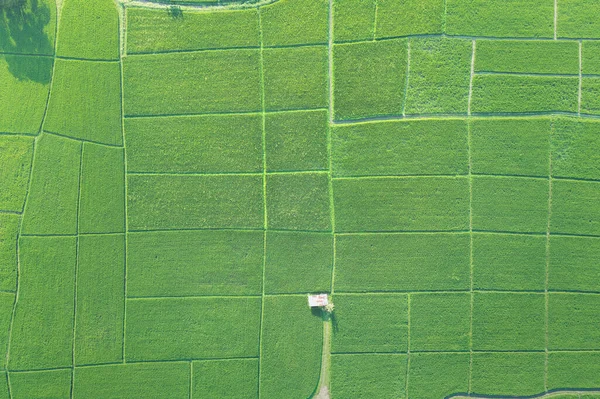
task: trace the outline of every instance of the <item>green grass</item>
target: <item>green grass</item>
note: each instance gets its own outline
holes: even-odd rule
[[[259,35],[258,14],[256,9],[214,12],[183,12],[183,18],[174,18],[162,9],[127,8],[127,50],[129,54],[181,50],[194,50],[220,48],[229,48],[259,46]]]
[[[406,0],[401,2],[394,0],[378,0],[376,36],[379,38],[386,37],[392,37],[423,34],[440,34],[443,30],[444,6],[444,0]]]
[[[467,124],[465,120],[449,120],[389,121],[335,127],[333,131],[332,163],[333,171],[336,176],[401,175],[466,174],[468,170]]]
[[[416,178],[377,178],[354,180],[337,180],[333,183],[334,188],[336,219],[336,231],[341,232],[364,231],[382,231],[463,230],[468,227],[468,217],[469,195],[467,178],[414,177]],[[398,207],[399,202],[403,207]]]
[[[57,54],[62,56],[92,59],[106,59],[119,60],[119,18],[116,4],[110,0],[64,0],[61,8],[60,29],[57,44]]]
[[[498,75],[478,75],[473,78],[472,113],[512,113],[567,112],[577,112],[578,96],[578,77],[524,76]]]
[[[261,398],[268,399],[275,398],[309,398],[319,383],[323,334],[323,324],[320,313],[314,314],[308,309],[306,295],[294,296],[270,297],[264,298],[263,330],[261,348]]]
[[[127,316],[126,343],[126,360],[131,361],[152,360],[171,360],[257,356],[260,318],[260,298],[221,298],[213,297],[197,298],[160,298],[127,300],[126,307]]]
[[[327,174],[322,173],[317,174],[273,175],[266,177],[268,228],[275,229],[325,231],[331,231],[330,202]]]
[[[325,233],[290,232],[268,232],[266,241],[265,290],[268,294],[283,293],[316,292],[328,292],[331,288],[331,272],[333,261],[333,238],[331,234]]]
[[[76,262],[76,241],[74,237],[21,237],[20,245],[19,300],[16,307],[12,329],[8,369],[23,370],[62,367],[70,367],[72,362],[73,315],[74,299],[74,282]],[[51,274],[46,272],[52,270]]]
[[[27,190],[33,153],[34,138],[18,136],[0,136],[0,170],[4,171],[0,176],[0,187],[2,187],[0,194],[0,210],[21,212],[23,208]]]
[[[600,42],[596,41],[582,41],[582,74],[600,74]]]
[[[127,255],[128,273],[128,296],[236,295],[260,294],[263,259],[263,232],[215,231],[171,231],[169,232],[154,232],[132,233],[128,234],[128,251]]]
[[[328,107],[328,58],[327,47],[323,46],[314,47],[302,47],[265,49],[263,53],[264,72],[265,106],[267,110],[311,109]]]
[[[363,353],[375,352],[379,353],[388,352],[395,353],[408,351],[408,307],[407,296],[391,294],[383,295],[352,295],[336,294],[335,299],[335,307],[334,325],[332,339],[332,353],[350,353],[354,352]]]
[[[550,252],[548,282],[550,289],[559,290],[597,291],[598,287],[596,282],[600,273],[600,266],[597,261],[600,257],[600,242],[597,238],[577,237],[553,237],[550,238]]]
[[[122,361],[123,331],[124,288],[123,280],[125,264],[125,235],[90,235],[79,237],[78,261],[77,274],[76,326],[75,333],[74,357],[76,365],[118,362]]]
[[[556,349],[589,350],[600,349],[600,332],[597,327],[597,321],[600,314],[600,297],[596,295],[571,293],[556,293],[549,296],[549,315],[548,338],[548,347],[553,350]]]
[[[550,353],[548,361],[548,389],[559,388],[597,388],[600,384],[600,357],[598,353]]]
[[[473,283],[475,289],[510,290],[516,291],[523,290],[543,290],[545,286],[546,254],[546,237],[527,235],[501,234],[475,233],[473,237]]]
[[[10,377],[11,391],[11,397],[16,399],[37,398],[68,398],[70,394],[71,384],[71,370],[59,370],[33,371],[15,373],[11,373]]]
[[[582,78],[581,107],[581,112],[588,114],[600,114],[600,100],[598,100],[598,96],[600,93],[600,80],[596,77],[586,77]]]
[[[6,214],[0,214],[0,290],[15,290],[16,284],[17,254],[17,237],[19,230],[20,218],[18,215]]]
[[[373,38],[374,30],[376,0],[343,0],[343,1],[333,1],[334,23],[334,38],[336,42],[358,40],[367,40]]]
[[[254,176],[207,176],[129,175],[128,180],[128,217],[130,230],[176,229],[196,227],[211,228],[263,228],[262,178]],[[193,208],[188,205],[194,203]]]
[[[577,75],[579,71],[578,43],[571,41],[546,41],[524,40],[477,40],[476,53],[475,71],[497,72],[532,73],[561,74],[572,74]]]
[[[600,235],[600,208],[597,201],[600,190],[600,184],[593,182],[571,181],[554,180],[553,185],[552,214],[551,223],[551,231],[555,233],[580,234]]]
[[[239,172],[262,172],[262,119],[260,115],[249,115],[182,116],[178,117],[144,118],[126,119],[125,126],[127,149],[128,171],[133,172],[206,173]]]
[[[282,0],[260,8],[260,15],[262,26],[263,42],[265,46],[275,46],[305,44],[322,44],[327,43],[328,27],[328,0]]]
[[[335,285],[337,292],[385,291],[401,290],[406,291],[469,289],[469,238],[467,234],[378,234],[364,236],[358,235],[338,236],[336,240],[336,262]]]
[[[408,386],[408,394],[411,399],[437,399],[448,396],[455,393],[468,391],[469,358],[469,354],[459,353],[417,353],[411,354],[409,379]]]
[[[594,2],[588,2],[584,0],[558,0],[558,10],[557,33],[559,37],[574,38],[582,38],[597,37],[600,33],[600,23],[595,17],[600,11],[600,5]]]
[[[192,397],[200,399],[254,399],[258,398],[258,359],[242,359],[238,360],[199,361],[193,362],[193,374]]]
[[[56,136],[44,134],[37,141],[31,180],[27,203],[24,211],[22,227],[22,233],[33,234],[75,234],[77,229],[77,212],[80,158],[82,143]]]
[[[79,368],[75,369],[73,396],[103,399],[116,398],[145,399],[158,399],[162,398],[185,399],[189,398],[190,376],[190,366],[188,362],[166,363],[157,362],[144,364],[122,364]]]
[[[471,65],[472,45],[471,40],[439,38],[416,38],[410,40],[410,71],[407,88],[406,99],[406,114],[442,114],[465,113],[468,107],[469,87]]]
[[[514,0],[447,0],[446,7],[447,12],[446,19],[446,33],[452,35],[485,36],[512,37],[538,37],[553,38],[553,27],[554,11],[553,2],[545,0],[522,1]]]
[[[268,113],[265,118],[265,136],[267,171],[320,170],[328,170],[327,139],[329,130],[327,111],[321,110],[314,111],[303,111]],[[243,151],[248,152],[247,146]]]
[[[514,351],[527,350],[543,350],[545,346],[545,299],[543,293],[476,293],[474,297],[473,310],[473,329],[472,344],[474,350]]]
[[[218,51],[127,57],[124,61],[124,67],[125,115],[183,114],[255,111],[261,110],[260,91],[259,50],[227,50]]]
[[[547,232],[549,183],[547,179],[537,179],[510,177],[477,176],[472,179],[472,224],[474,230],[524,232]]]
[[[79,231],[83,233],[106,233],[125,232],[125,223],[124,152],[122,148],[108,147],[89,143],[85,143],[83,148],[80,207],[79,212]]]
[[[422,294],[411,294],[410,301],[410,351],[466,351],[469,347],[470,294],[464,293],[424,293]]]
[[[495,119],[475,119],[470,122],[471,134],[470,142],[472,169],[472,173],[536,176],[541,176],[545,177],[549,175],[550,137],[552,126],[550,119],[543,118],[537,119],[505,118]],[[553,174],[556,166],[553,162]]]
[[[405,355],[395,355],[385,354],[381,355],[365,354],[353,354],[351,355],[332,355],[332,376],[331,393],[333,398],[374,399],[391,399],[404,397],[407,360]]]
[[[402,39],[388,41],[335,45],[333,49],[334,77],[334,119],[358,119],[371,116],[386,115],[398,115],[402,113],[407,64],[407,41]]]
[[[114,63],[83,61],[75,61],[58,59],[56,63],[53,78],[53,88],[48,107],[48,115],[44,125],[46,131],[57,133],[79,139],[88,140],[111,145],[122,145],[121,120],[121,95],[119,63]]]

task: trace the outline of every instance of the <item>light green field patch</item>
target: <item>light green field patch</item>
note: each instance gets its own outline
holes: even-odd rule
[[[260,91],[260,50],[236,50],[216,51],[127,57],[124,61],[125,114],[130,115],[183,114],[257,111],[261,110]]]
[[[20,245],[19,300],[16,307],[11,335],[10,354],[8,369],[19,370],[62,367],[70,367],[72,362],[73,315],[75,287],[74,283],[76,262],[76,241],[74,237],[21,237]]]
[[[13,291],[16,287],[17,253],[17,237],[19,229],[20,219],[19,215],[5,214],[0,214],[0,290]]]
[[[548,388],[575,388],[579,389],[584,388],[597,388],[600,384],[600,353],[571,352],[573,353],[558,352],[549,354],[548,365]],[[585,394],[582,398],[586,397]]]
[[[263,233],[259,231],[253,232],[225,231],[172,231],[168,232],[154,232],[130,233],[128,237],[128,275],[127,279],[129,296],[174,296],[207,295],[241,295],[260,294],[263,259]]]
[[[391,399],[404,397],[405,391],[406,367],[407,363],[405,355],[387,354],[354,354],[350,355],[332,355],[332,372],[331,393],[333,398],[374,399]]]
[[[48,107],[48,113],[44,126],[45,131],[57,133],[79,139],[88,140],[113,145],[122,145],[121,118],[121,103],[120,68],[118,63],[64,60],[58,59],[56,63],[53,79],[53,88]]]
[[[578,43],[571,41],[546,41],[524,40],[478,40],[476,44],[476,52],[475,71],[497,72],[532,73],[563,74],[572,74],[577,75],[579,71],[579,54]]]
[[[128,171],[133,172],[213,173],[234,172],[255,172],[262,171],[262,117],[257,115],[232,115],[190,116],[126,119],[125,126],[127,149]]]
[[[126,357],[127,361],[220,358],[257,356],[261,305],[260,298],[209,297],[205,298],[160,298],[127,300]]]
[[[74,353],[75,363],[79,365],[118,362],[122,360],[123,334],[124,286],[123,282],[125,262],[125,242],[124,235],[102,235],[96,236],[79,236],[77,282],[76,321]]]
[[[264,63],[265,106],[267,110],[312,109],[326,107],[328,103],[328,58],[327,47],[323,46],[316,47],[301,47],[265,49],[263,53]]]
[[[600,153],[595,149],[600,148],[600,123],[595,120],[591,120],[559,118],[554,121],[554,128],[552,136],[552,173],[553,177],[567,177],[589,179],[600,179]]]
[[[75,368],[73,397],[85,398],[110,399],[117,398],[140,399],[160,399],[164,398],[177,399],[188,399],[190,384],[190,364],[186,362],[174,362],[164,363],[157,362],[142,364],[122,364],[79,368]]]
[[[323,336],[323,324],[320,311],[313,312],[308,308],[306,296],[273,296],[264,298],[263,331],[261,349],[261,398],[267,399],[290,398],[307,398],[311,396],[319,381]]]
[[[469,358],[469,354],[457,353],[416,353],[411,355],[408,388],[408,394],[411,399],[437,399],[448,396],[455,393],[468,391]]]
[[[259,364],[257,359],[237,359],[235,360],[199,361],[193,362],[193,374],[192,397],[198,399],[258,399],[258,368]]]
[[[382,291],[456,290],[469,288],[469,238],[467,234],[442,234],[400,234],[346,235],[337,237],[335,283],[336,291],[343,292]]]
[[[578,96],[578,77],[524,76],[502,75],[478,75],[473,78],[472,109],[473,113],[518,113],[551,112],[561,111],[566,112],[577,112]]]
[[[473,238],[473,281],[475,289],[508,290],[516,291],[523,290],[543,290],[545,285],[546,253],[546,236],[503,234],[474,233]]]
[[[341,232],[372,231],[384,231],[463,230],[468,227],[469,201],[468,180],[463,178],[414,177],[416,178],[383,178],[334,180],[334,189],[336,217],[336,231]]]
[[[551,293],[549,297],[549,305],[548,348],[553,349],[588,350],[600,349],[600,331],[598,328],[598,320],[600,317],[600,296],[593,294],[563,293]]]
[[[337,294],[335,298],[335,326],[332,337],[332,353],[371,352],[388,352],[395,353],[408,351],[408,315],[407,296],[392,294],[385,295],[377,294],[351,295]]]
[[[49,57],[37,57],[0,54],[0,110],[0,132],[23,133],[37,134],[40,130],[49,91],[49,85],[52,75],[53,59]]]
[[[554,7],[552,1],[542,0],[522,1],[518,0],[446,0],[446,33],[450,35],[483,36],[514,37],[553,37]]]
[[[334,38],[336,42],[359,40],[367,40],[373,38],[374,31],[376,0],[337,0],[333,2],[334,22]]]
[[[327,141],[329,129],[327,111],[321,110],[312,111],[267,113],[265,120],[266,149],[267,159],[267,170],[272,171],[324,170],[328,168]],[[245,153],[249,149],[244,148]]]
[[[34,142],[33,138],[20,136],[0,136],[0,169],[2,172],[0,175],[0,186],[2,189],[0,192],[0,210],[9,211],[21,212],[23,208],[27,190],[27,186],[30,175],[33,152],[33,146]]]
[[[424,294],[410,294],[410,351],[463,351],[469,348],[470,297],[468,293],[428,293]]]
[[[127,8],[127,50],[129,54],[181,50],[195,50],[219,48],[227,48],[259,46],[259,35],[258,14],[256,9],[228,11],[194,12],[183,11],[182,18],[175,18],[163,9],[132,8]]]
[[[124,150],[120,148],[103,146],[85,142],[83,151],[79,224],[79,231],[85,233],[107,233],[124,232],[125,226]]]
[[[600,235],[600,207],[598,200],[600,193],[600,184],[595,182],[569,181],[555,180],[553,184],[552,214],[551,223],[551,232],[556,233]]]
[[[535,176],[549,176],[549,161],[551,123],[551,119],[521,119],[503,118],[501,119],[476,119],[471,121],[471,160],[473,173]]]
[[[326,231],[331,231],[330,202],[328,180],[327,174],[319,173],[320,174],[271,175],[267,177],[267,205],[268,227],[272,229]]]
[[[325,233],[290,232],[267,232],[267,239],[265,282],[265,289],[267,293],[329,292],[331,288],[331,272],[333,260],[333,235]]]
[[[558,9],[557,34],[559,37],[576,38],[596,38],[600,37],[600,23],[596,17],[600,11],[600,4],[583,0],[558,0]]]
[[[334,46],[333,52],[334,74],[334,99],[335,119],[342,120],[384,115],[398,115],[402,113],[407,64],[407,41],[403,39],[375,42],[368,42],[338,45]]]
[[[443,25],[444,9],[445,5],[444,0],[406,0],[402,1],[392,0],[377,0],[377,20],[376,35],[378,38],[385,37],[392,37],[425,34],[438,34],[442,33]]]
[[[410,73],[408,79],[406,99],[406,114],[431,114],[438,113],[445,114],[460,113],[464,114],[468,107],[469,87],[472,50],[471,40],[439,38],[416,38],[410,40]]]
[[[472,383],[471,388],[473,393],[492,395],[511,395],[518,396],[539,394],[544,391],[544,375],[545,353],[474,353],[472,364]]]
[[[549,183],[547,179],[538,179],[507,177],[477,176],[472,178],[472,219],[473,229],[490,231],[531,232],[547,232]]]
[[[57,41],[57,55],[62,56],[92,59],[104,59],[119,60],[119,18],[115,2],[111,0],[62,0],[59,37]]]
[[[34,371],[10,373],[11,397],[15,399],[46,398],[67,398],[70,396],[71,382],[71,370],[56,370]]]
[[[327,43],[328,27],[328,18],[329,4],[328,0],[280,0],[272,4],[261,7],[259,11],[261,16],[263,40],[264,46],[276,46],[302,44],[323,44]]]
[[[526,350],[543,350],[545,346],[545,299],[543,293],[476,293],[474,297],[473,310],[473,350],[480,350],[506,351]]]
[[[81,144],[72,140],[47,134],[43,134],[37,141],[28,198],[23,217],[22,232],[28,234],[75,234],[77,229],[77,207],[78,199]]]
[[[560,237],[552,236],[550,239],[550,252],[548,284],[550,289],[561,290],[597,291],[598,287],[598,281],[600,277],[600,265],[597,260],[600,259],[600,241],[598,238],[576,237]]]
[[[15,294],[6,292],[2,292],[0,295],[0,326],[1,330],[0,335],[0,349],[1,353],[6,353],[8,349],[9,337],[9,332],[11,328],[11,319],[12,315],[13,307],[15,303]],[[0,361],[0,365],[6,369],[6,358],[2,358]],[[0,386],[0,394],[2,389]]]
[[[600,79],[597,77],[582,77],[581,100],[581,112],[588,114],[600,114],[600,100],[597,98],[600,94]]]
[[[233,175],[207,176],[129,175],[128,180],[128,207],[129,229],[136,230],[199,228],[262,228],[264,223],[263,210],[263,185],[261,176],[241,176]]]
[[[333,131],[333,169],[336,176],[396,175],[466,174],[468,168],[467,123],[463,120],[429,120],[413,121],[409,120],[371,123],[335,127]]]
[[[582,74],[600,74],[600,41],[582,41]]]

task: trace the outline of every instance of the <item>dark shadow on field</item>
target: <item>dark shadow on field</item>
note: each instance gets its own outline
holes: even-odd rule
[[[42,54],[49,55],[53,54],[53,46],[44,28],[51,22],[51,14],[49,6],[41,0],[0,0],[0,52],[5,53],[4,57],[8,65],[9,72],[19,80],[27,80],[45,84],[50,82],[52,70],[52,59],[48,57],[30,57],[18,56],[14,54]]]

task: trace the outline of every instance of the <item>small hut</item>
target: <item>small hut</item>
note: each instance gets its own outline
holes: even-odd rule
[[[325,293],[321,294],[311,295],[308,295],[308,304],[310,308],[319,307],[324,307],[328,305],[329,303],[328,299],[328,295]]]

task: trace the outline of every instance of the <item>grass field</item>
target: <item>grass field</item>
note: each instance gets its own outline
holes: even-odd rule
[[[361,399],[419,399],[535,397],[600,399],[600,5],[586,0],[182,0],[144,2],[117,0],[24,0],[20,8],[0,2],[0,399]],[[328,316],[307,306],[307,293],[329,293],[336,310]]]

